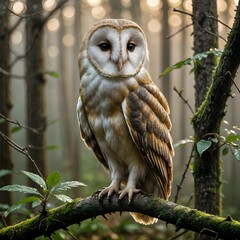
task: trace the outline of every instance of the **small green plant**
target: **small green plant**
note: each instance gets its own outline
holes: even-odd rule
[[[199,53],[193,56],[180,61],[173,65],[165,69],[159,76],[159,78],[160,78],[168,74],[172,71],[176,69],[180,69],[182,67],[186,65],[192,65],[192,63],[198,64],[203,58],[207,58],[210,54],[212,54],[217,57],[221,57],[222,53],[222,50],[216,48],[212,48],[208,51],[204,51],[206,52]]]
[[[201,139],[201,140],[197,142],[197,150],[199,154],[200,156],[214,144],[219,143],[219,147],[221,147],[222,151],[222,155],[224,156],[231,152],[237,161],[240,161],[240,134],[236,131],[240,131],[240,128],[235,126],[232,127],[234,128],[230,130],[226,129],[225,128],[226,136],[220,136],[210,137],[206,139]],[[226,121],[224,122],[227,124],[228,124]]]
[[[60,182],[60,172],[52,172],[47,176],[46,181],[40,176],[34,173],[26,171],[20,171],[25,175],[31,179],[34,182],[40,186],[41,190],[40,192],[37,188],[35,188],[23,185],[13,184],[15,185],[8,185],[1,188],[0,187],[0,191],[5,191],[20,192],[30,194],[30,196],[23,199],[19,201],[14,205],[8,208],[4,213],[4,217],[6,217],[12,212],[21,208],[22,204],[28,203],[32,203],[32,207],[34,208],[40,205],[43,207],[42,212],[46,212],[46,205],[53,197],[65,203],[67,202],[71,202],[73,198],[61,193],[72,188],[82,186],[87,186],[80,181],[74,181]]]

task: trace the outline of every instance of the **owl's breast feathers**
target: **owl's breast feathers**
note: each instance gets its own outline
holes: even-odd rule
[[[108,169],[108,161],[106,158],[105,151],[115,153],[116,158],[120,161],[127,162],[129,152],[133,147],[138,154],[133,153],[139,158],[138,162],[144,166],[147,167],[159,186],[159,195],[166,199],[170,196],[172,177],[172,158],[174,154],[172,143],[172,139],[170,135],[171,123],[169,117],[169,108],[166,99],[157,87],[152,81],[146,70],[142,69],[142,71],[134,77],[126,79],[112,80],[108,80],[99,76],[95,77],[103,79],[89,80],[82,78],[78,108],[78,118],[80,123],[81,135],[87,144],[94,152],[101,163]]]

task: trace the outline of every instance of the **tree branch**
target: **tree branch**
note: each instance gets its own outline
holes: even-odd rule
[[[42,20],[42,25],[44,25],[49,19],[49,17],[50,19],[52,15],[58,10],[67,2],[69,1],[67,0],[61,0],[60,2],[59,0],[55,8],[46,15]]]
[[[239,239],[240,233],[240,222],[234,220],[230,217],[224,218],[212,215],[167,201],[160,199],[154,199],[148,196],[141,194],[135,194],[131,204],[129,206],[127,196],[119,202],[117,194],[115,194],[109,202],[106,197],[105,197],[101,203],[96,197],[88,197],[84,199],[77,199],[72,202],[57,208],[50,210],[45,214],[41,214],[37,216],[12,226],[4,228],[0,230],[0,240],[23,239],[32,239],[40,235],[50,236],[55,231],[59,229],[64,229],[70,225],[102,215],[110,213],[127,211],[143,213],[175,225],[177,230],[184,228],[203,234],[203,232],[211,236],[215,236],[217,232],[218,238],[231,239]]]
[[[25,155],[32,163],[36,169],[39,175],[43,178],[44,178],[43,175],[39,169],[36,163],[32,157],[30,155],[28,151],[28,148],[32,147],[30,146],[29,146],[25,148],[22,147],[16,143],[7,136],[1,131],[0,132],[0,137],[5,141],[13,148],[19,152]]]
[[[240,29],[240,5],[238,5],[234,24],[230,33],[228,37],[228,40],[215,72],[212,83],[210,87],[205,100],[200,107],[193,117],[192,122],[195,128],[198,128],[201,123],[205,126],[200,126],[204,131],[202,132],[202,136],[210,132],[216,132],[220,125],[225,114],[225,108],[227,100],[230,95],[232,86],[234,83],[233,79],[235,78],[237,70],[240,64],[240,35],[236,33],[238,33]]]
[[[44,131],[46,127],[45,126],[41,128],[38,129],[29,127],[29,126],[24,125],[20,123],[18,122],[20,121],[15,120],[17,121],[8,118],[2,114],[0,112],[0,120],[1,118],[3,119],[9,123],[15,124],[16,125],[20,128],[24,128],[25,129],[33,132],[37,134],[39,134]]]

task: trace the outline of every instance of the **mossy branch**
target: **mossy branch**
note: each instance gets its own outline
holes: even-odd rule
[[[223,118],[225,114],[225,108],[227,100],[231,93],[231,89],[234,82],[235,76],[240,64],[240,33],[239,35],[240,27],[240,0],[237,7],[237,9],[234,23],[228,38],[228,39],[218,65],[214,74],[212,83],[206,96],[205,100],[195,114],[192,120],[195,129],[202,129],[200,138],[206,135],[204,134],[217,132],[219,128]]]
[[[50,236],[55,231],[59,229],[64,229],[75,223],[80,223],[85,220],[94,218],[108,213],[128,211],[143,213],[160,219],[168,223],[174,224],[176,227],[176,231],[182,228],[198,232],[202,232],[205,228],[207,234],[217,234],[219,238],[230,239],[238,239],[240,235],[240,222],[234,220],[230,217],[224,218],[212,215],[167,201],[160,199],[154,199],[151,197],[140,194],[135,194],[132,202],[129,206],[127,198],[125,198],[119,202],[117,194],[113,196],[109,202],[105,197],[101,203],[96,197],[88,197],[84,199],[77,199],[72,202],[57,208],[50,210],[45,213],[19,223],[15,225],[4,228],[0,230],[0,240],[23,239],[32,239],[40,235]]]

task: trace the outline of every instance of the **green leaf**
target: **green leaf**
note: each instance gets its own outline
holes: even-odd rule
[[[47,145],[47,150],[55,150],[60,148],[60,146],[56,145],[49,145],[48,147]]]
[[[9,206],[8,204],[0,204],[0,210],[6,210],[10,207]]]
[[[40,176],[36,174],[26,171],[21,171],[22,173],[28,177],[33,181],[43,188],[43,189],[47,189],[47,186],[43,178]]]
[[[60,179],[60,173],[58,172],[53,172],[49,174],[46,181],[47,183],[48,188],[50,189],[54,187],[59,183]]]
[[[183,139],[174,144],[174,148],[185,145],[188,143],[193,143],[193,140],[189,139]]]
[[[38,200],[33,202],[32,203],[32,208],[34,208],[40,205],[42,201]]]
[[[164,72],[163,72],[159,75],[159,79],[160,78],[164,76],[172,71],[176,69],[178,69],[185,65],[191,65],[191,58],[187,58],[187,59],[180,61],[164,70]]]
[[[21,208],[21,204],[17,205],[13,205],[10,207],[5,211],[4,212],[4,217],[6,217],[11,213]]]
[[[49,121],[47,125],[49,126],[55,124],[59,122],[59,119],[54,119],[50,121]]]
[[[185,65],[191,65],[191,63],[195,63],[200,61],[204,58],[208,57],[209,54],[213,54],[217,57],[219,57],[221,56],[223,51],[219,49],[213,48],[208,51],[200,53],[197,54],[191,57],[180,61],[164,70],[164,72],[160,74],[159,78],[163,77],[164,76],[172,71],[176,69],[178,69]]]
[[[74,201],[73,200],[73,199],[66,195],[62,194],[54,194],[55,197],[61,201],[65,203],[70,202]]]
[[[46,74],[54,78],[60,78],[60,74],[58,72],[52,71],[45,71],[44,74]]]
[[[28,187],[29,186],[20,185],[14,184],[16,185],[7,185],[1,188],[0,187],[0,191],[6,191],[21,192],[31,194],[38,195],[42,197],[42,196],[36,188]]]
[[[216,48],[211,48],[210,51],[212,53],[217,57],[221,57],[223,52],[223,50]]]
[[[199,140],[201,141],[197,142],[197,150],[200,156],[207,150],[211,147],[212,143],[212,141],[210,140]]]
[[[64,240],[68,238],[68,236],[62,232],[58,232],[60,231],[56,232],[53,234],[52,235],[52,239],[57,240]]]
[[[218,138],[209,138],[209,140],[210,140],[214,143],[218,143],[219,139],[218,141]]]
[[[0,177],[2,177],[12,173],[13,172],[7,169],[1,169],[0,172]]]
[[[234,143],[240,140],[240,135],[238,134],[234,134],[230,133],[226,138],[226,141],[232,143]]]
[[[86,186],[86,185],[80,182],[76,181],[69,181],[61,183],[55,187],[52,191],[53,192],[60,192],[65,191],[72,188],[82,186]]]
[[[34,196],[30,196],[30,197],[25,198],[21,200],[16,203],[18,206],[18,204],[22,204],[31,202],[40,201],[41,203],[41,201],[38,197]]]
[[[222,151],[222,155],[225,156],[229,153],[229,147],[227,146],[225,147],[224,147]]]
[[[234,156],[236,159],[236,160],[240,161],[240,149],[235,149],[234,152]]]
[[[12,134],[17,132],[21,130],[22,130],[22,128],[18,126],[14,126],[11,130],[11,132]]]

